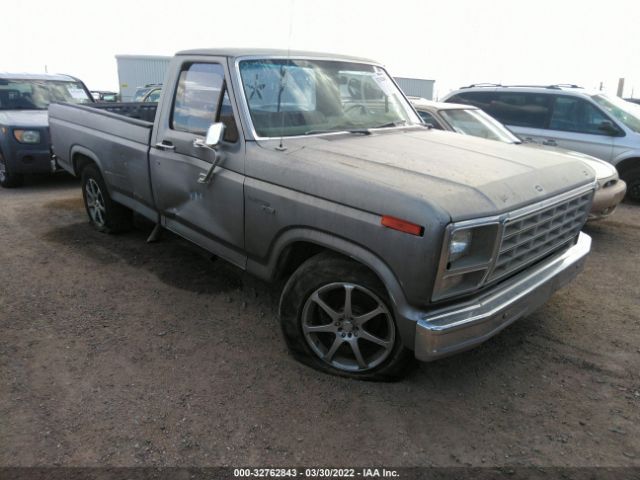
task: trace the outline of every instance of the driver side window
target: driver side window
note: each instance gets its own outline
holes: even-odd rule
[[[224,79],[224,70],[220,64],[210,63],[192,63],[181,71],[174,102],[171,121],[171,128],[178,131],[193,133],[199,135],[204,135],[211,124],[215,123],[217,110]]]
[[[234,143],[238,140],[238,131],[227,89],[224,80],[224,69],[220,64],[212,63],[194,63],[186,66],[182,71],[180,75],[173,108],[171,122],[171,128],[178,131],[182,131],[204,136],[210,125],[217,122],[225,123],[224,141]],[[156,94],[160,96],[160,89]]]

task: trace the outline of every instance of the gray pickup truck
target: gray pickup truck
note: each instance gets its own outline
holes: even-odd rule
[[[302,52],[227,49],[186,51],[176,54],[169,68],[154,122],[124,116],[135,108],[103,110],[91,105],[53,104],[48,111],[54,150],[61,167],[82,178],[83,195],[91,223],[102,232],[116,232],[130,229],[133,211],[155,222],[157,232],[165,228],[260,278],[285,281],[279,308],[282,330],[293,356],[322,371],[360,379],[381,380],[398,378],[406,372],[412,357],[427,362],[475,346],[537,308],[579,272],[590,249],[590,238],[581,231],[591,205],[595,184],[594,172],[575,158],[429,129],[421,120],[383,67],[367,59]]]

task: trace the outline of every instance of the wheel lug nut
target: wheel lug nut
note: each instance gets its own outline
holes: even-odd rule
[[[336,323],[335,321],[335,326],[340,326],[340,322],[338,320]]]
[[[344,338],[346,335],[345,333],[342,333],[341,336],[342,337]]]

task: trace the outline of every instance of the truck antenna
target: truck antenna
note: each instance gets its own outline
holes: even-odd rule
[[[279,146],[275,150],[281,151],[285,151],[286,149],[283,144],[284,131],[285,125],[284,112],[280,111],[281,97],[283,92],[285,87],[286,87],[285,80],[286,71],[283,66],[281,70],[281,80],[280,90],[278,98],[278,110],[281,115],[281,134]],[[291,42],[292,32],[293,16],[294,6],[295,0],[291,0],[289,20],[288,45],[287,48],[287,63],[290,63],[291,55]]]

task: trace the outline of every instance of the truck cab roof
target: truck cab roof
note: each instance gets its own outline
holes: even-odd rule
[[[243,48],[214,48],[210,49],[196,49],[181,51],[175,54],[180,56],[189,55],[220,56],[225,57],[273,57],[310,58],[336,60],[342,60],[369,63],[374,65],[380,63],[366,58],[339,54],[323,53],[319,52],[279,49]]]

